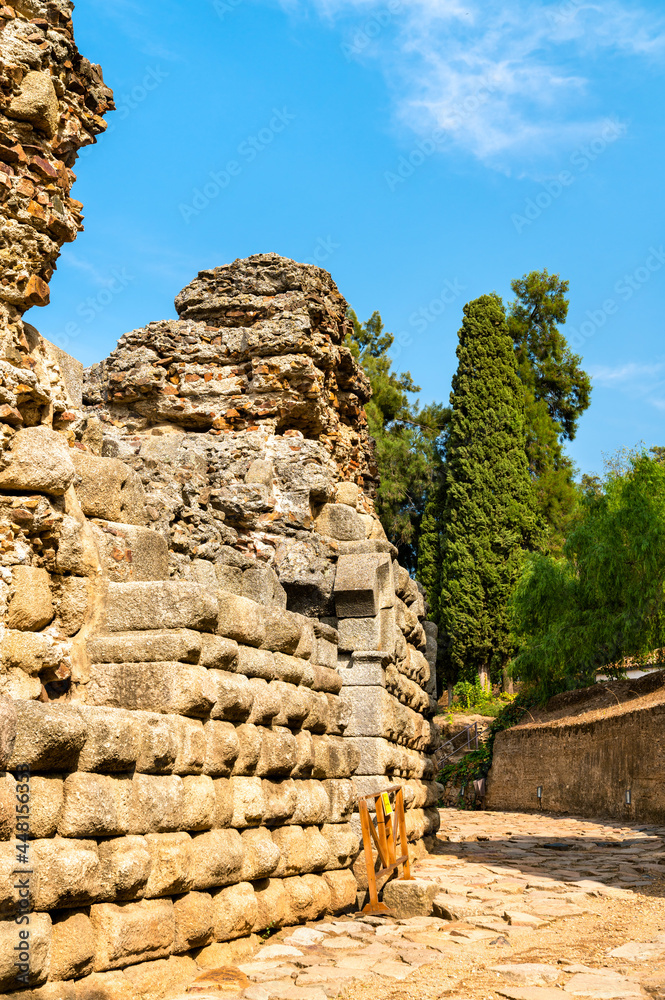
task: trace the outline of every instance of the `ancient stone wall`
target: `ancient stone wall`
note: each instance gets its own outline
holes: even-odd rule
[[[608,817],[624,822],[664,823],[665,817],[665,702],[660,700],[591,713],[592,717],[565,719],[545,724],[520,726],[499,734],[495,741],[493,763],[488,780],[486,804],[488,808],[516,811],[538,810],[588,817]],[[537,799],[538,787],[542,788],[542,800]],[[626,802],[626,791],[630,791],[630,803]]]
[[[38,986],[43,1000],[134,995],[150,970],[172,980],[191,967],[219,965],[257,932],[354,907],[365,876],[355,807],[357,796],[394,782],[405,786],[408,831],[415,851],[438,826],[437,791],[428,754],[434,739],[436,629],[426,622],[422,593],[399,564],[372,507],[376,471],[363,408],[370,387],[345,344],[347,306],[327,272],[268,253],[200,274],[176,299],[179,318],[127,333],[108,359],[86,371],[21,320],[24,309],[47,300],[46,284],[62,241],[77,234],[80,205],[68,198],[76,150],[105,126],[99,115],[113,103],[99,71],[74,49],[68,0],[18,0],[0,10],[4,180],[0,347],[0,993]],[[24,919],[29,930],[29,968],[14,965]]]

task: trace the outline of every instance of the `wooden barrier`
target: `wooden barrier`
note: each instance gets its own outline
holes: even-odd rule
[[[364,913],[372,914],[389,913],[388,907],[378,900],[377,877],[395,870],[402,864],[404,870],[400,880],[411,880],[405,817],[403,790],[401,786],[391,786],[385,790],[359,798],[358,802],[366,864],[370,901],[363,909]],[[375,870],[372,852],[372,842],[376,846],[381,867]],[[368,805],[368,800],[374,800],[376,813],[376,828],[372,819]],[[396,857],[396,845],[397,833],[399,834],[401,856]]]

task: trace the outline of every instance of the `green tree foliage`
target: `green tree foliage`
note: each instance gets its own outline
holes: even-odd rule
[[[446,407],[435,403],[421,408],[410,400],[410,395],[421,391],[408,372],[399,374],[393,371],[389,352],[394,342],[394,336],[386,331],[380,315],[377,311],[362,325],[354,312],[350,310],[353,329],[348,345],[368,376],[372,387],[372,398],[366,407],[369,429],[376,443],[376,455],[380,476],[377,500],[377,511],[389,538],[399,549],[400,559],[407,568],[415,569],[417,548],[428,489],[435,478],[439,462],[436,442],[450,414]]]
[[[507,604],[520,569],[523,550],[532,545],[536,535],[535,504],[525,451],[524,418],[524,395],[500,297],[488,294],[466,305],[457,351],[458,363],[451,396],[452,414],[447,435],[444,499],[441,515],[441,591],[439,617],[443,674],[473,681],[476,675],[498,677],[512,653]]]
[[[511,603],[516,638],[521,648],[510,669],[544,699],[559,691],[592,684],[598,669],[613,676],[621,672],[617,665],[625,655],[638,659],[665,645],[665,617],[663,607],[665,576],[665,465],[641,452],[613,465],[602,481],[588,478],[579,516],[579,521],[566,542],[562,559],[538,553],[530,556]]]
[[[571,525],[579,492],[574,482],[574,466],[563,450],[563,441],[574,439],[580,416],[590,405],[591,381],[581,367],[581,358],[572,352],[560,328],[565,324],[569,303],[567,298],[568,282],[544,270],[532,272],[513,282],[511,286],[516,296],[508,311],[508,329],[513,341],[520,379],[524,387],[526,450],[530,471],[535,483],[539,515],[545,530],[542,540],[545,548],[559,555]]]

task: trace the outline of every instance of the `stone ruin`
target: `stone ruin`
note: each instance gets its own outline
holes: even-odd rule
[[[423,597],[386,537],[371,502],[377,473],[363,408],[371,389],[343,339],[349,328],[346,303],[327,272],[268,253],[201,273],[175,300],[179,319],[157,322],[123,336],[109,358],[86,371],[21,319],[27,307],[48,302],[48,283],[61,245],[80,229],[80,205],[68,197],[76,151],[106,127],[101,115],[114,106],[100,70],[80,56],[73,43],[69,0],[16,0],[0,8],[2,127],[0,158],[3,273],[0,298],[0,992],[56,1000],[135,996],[148,975],[172,982],[200,967],[223,966],[266,930],[355,909],[367,886],[356,805],[357,797],[396,782],[405,788],[407,828],[414,856],[437,830],[439,786],[433,781],[436,627],[426,621]],[[24,917],[30,932],[29,969],[20,980],[15,951]]]

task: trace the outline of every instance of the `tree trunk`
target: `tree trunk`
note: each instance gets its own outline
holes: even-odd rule
[[[478,677],[480,684],[484,691],[491,690],[490,683],[490,676],[489,671],[487,667],[484,666],[479,669],[478,673]]]
[[[503,676],[503,691],[511,695],[514,693],[513,682],[513,678],[508,674],[508,670],[504,667],[502,672]]]

